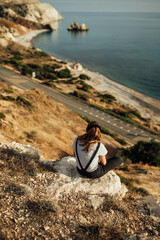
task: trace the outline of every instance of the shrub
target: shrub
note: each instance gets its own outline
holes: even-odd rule
[[[135,116],[141,120],[146,121],[148,120],[144,118],[143,118],[138,111],[134,110],[131,110],[130,113],[131,114]]]
[[[22,54],[20,52],[16,51],[11,51],[11,55],[12,53],[14,55],[14,59],[17,60],[22,60]]]
[[[90,80],[90,77],[88,75],[84,74],[80,74],[79,77],[80,79],[85,80]]]
[[[56,88],[56,86],[52,83],[49,81],[45,81],[43,82],[42,83],[42,84],[48,86],[52,88]]]
[[[133,163],[137,163],[141,162],[145,164],[146,163],[150,165],[156,166],[160,166],[160,143],[152,140],[150,142],[140,141],[132,147],[124,151],[124,155],[126,158],[130,158]]]
[[[76,91],[73,92],[69,94],[73,96],[74,96],[83,100],[83,101],[87,101],[88,99],[88,97],[84,94],[82,94]]]
[[[1,112],[0,113],[0,119],[5,119],[5,114]]]
[[[17,104],[24,106],[30,109],[33,107],[31,103],[27,100],[20,96],[18,96],[16,100],[17,102]]]
[[[8,88],[4,88],[3,91],[9,94],[9,93],[13,93],[13,91],[9,86]]]
[[[149,195],[148,191],[142,188],[135,187],[133,184],[133,179],[129,179],[117,173],[118,176],[120,177],[121,183],[125,184],[129,190],[132,190],[130,191],[134,192],[141,194],[143,196]]]
[[[37,136],[37,132],[36,131],[33,131],[29,132],[24,132],[28,139],[35,140],[36,140]]]
[[[89,85],[82,81],[81,84],[82,82],[82,87],[77,87],[77,89],[80,89],[84,91],[88,91],[89,89],[93,89],[93,87]]]
[[[109,100],[116,101],[116,99],[113,95],[105,93],[106,94],[102,94],[101,97],[106,100]]]
[[[48,73],[43,74],[43,78],[47,79],[51,79],[54,80],[58,79],[58,78],[55,73],[50,73],[46,72]]]
[[[21,74],[22,74],[26,76],[26,75],[30,75],[31,77],[32,73],[32,70],[29,66],[25,65],[23,65],[21,69]]]
[[[10,59],[10,64],[14,65],[16,67],[22,66],[22,63],[19,61],[15,59]]]
[[[0,95],[0,99],[7,101],[14,101],[16,99],[10,96],[6,96]]]
[[[66,69],[62,69],[61,71],[56,72],[56,75],[60,78],[68,78],[72,77],[70,70],[68,68],[64,68]]]

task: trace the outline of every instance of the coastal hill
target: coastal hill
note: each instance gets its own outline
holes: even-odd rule
[[[70,239],[122,239],[126,240],[135,238],[146,237],[153,239],[158,240],[159,231],[158,224],[159,206],[156,199],[149,194],[158,194],[157,184],[159,177],[158,173],[159,168],[140,165],[129,165],[130,170],[128,176],[122,177],[124,173],[122,169],[116,170],[116,173],[112,171],[99,180],[90,180],[81,178],[76,175],[75,161],[72,155],[72,144],[75,137],[85,131],[87,123],[79,116],[63,106],[64,105],[55,102],[38,89],[28,90],[25,91],[2,83],[0,85],[0,127],[1,131],[0,138],[0,172],[1,179],[0,200],[1,211],[0,218],[0,239]],[[109,136],[103,135],[102,140],[109,152],[108,158],[115,154],[117,149],[122,146]],[[119,173],[120,178],[115,174]]]
[[[53,21],[57,21],[61,19],[62,19],[62,17],[58,11],[53,7],[50,5],[46,3],[41,3],[37,0],[32,0],[34,1],[29,0],[23,1],[18,0],[13,2],[13,1],[4,0],[0,2],[0,3],[0,42],[3,46],[7,46],[10,41],[15,41],[17,37],[27,33],[32,30],[50,30],[52,29],[51,24]]]

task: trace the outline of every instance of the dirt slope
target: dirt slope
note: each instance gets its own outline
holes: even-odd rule
[[[40,90],[32,90],[24,91],[13,88],[11,90],[8,86],[1,83],[0,86],[0,112],[5,115],[1,119],[1,127],[0,142],[10,142],[15,141],[24,144],[30,144],[40,149],[42,155],[46,158],[60,158],[68,155],[72,155],[72,144],[75,137],[80,134],[84,132],[86,127],[86,122],[83,120],[76,114],[62,105],[56,102],[47,96]],[[107,145],[108,150],[109,148],[110,155],[114,153],[116,147],[121,146],[110,137],[103,137],[103,142]]]

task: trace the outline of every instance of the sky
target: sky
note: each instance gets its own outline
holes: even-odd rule
[[[96,12],[160,12],[160,0],[41,0],[39,1],[44,2],[52,4],[59,12],[72,11],[81,12],[79,11]]]

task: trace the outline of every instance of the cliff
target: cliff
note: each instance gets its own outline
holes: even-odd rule
[[[31,30],[42,30],[46,29],[51,30],[52,28],[50,24],[51,23],[62,19],[62,17],[58,11],[53,7],[50,5],[45,3],[41,3],[37,0],[33,1],[28,0],[21,2],[23,1],[18,0],[13,2],[11,1],[4,1],[4,0],[0,2],[0,17],[1,15],[0,22],[0,42],[3,46],[7,46],[8,43],[11,39],[11,41],[15,41],[17,37],[23,34],[27,33]]]

